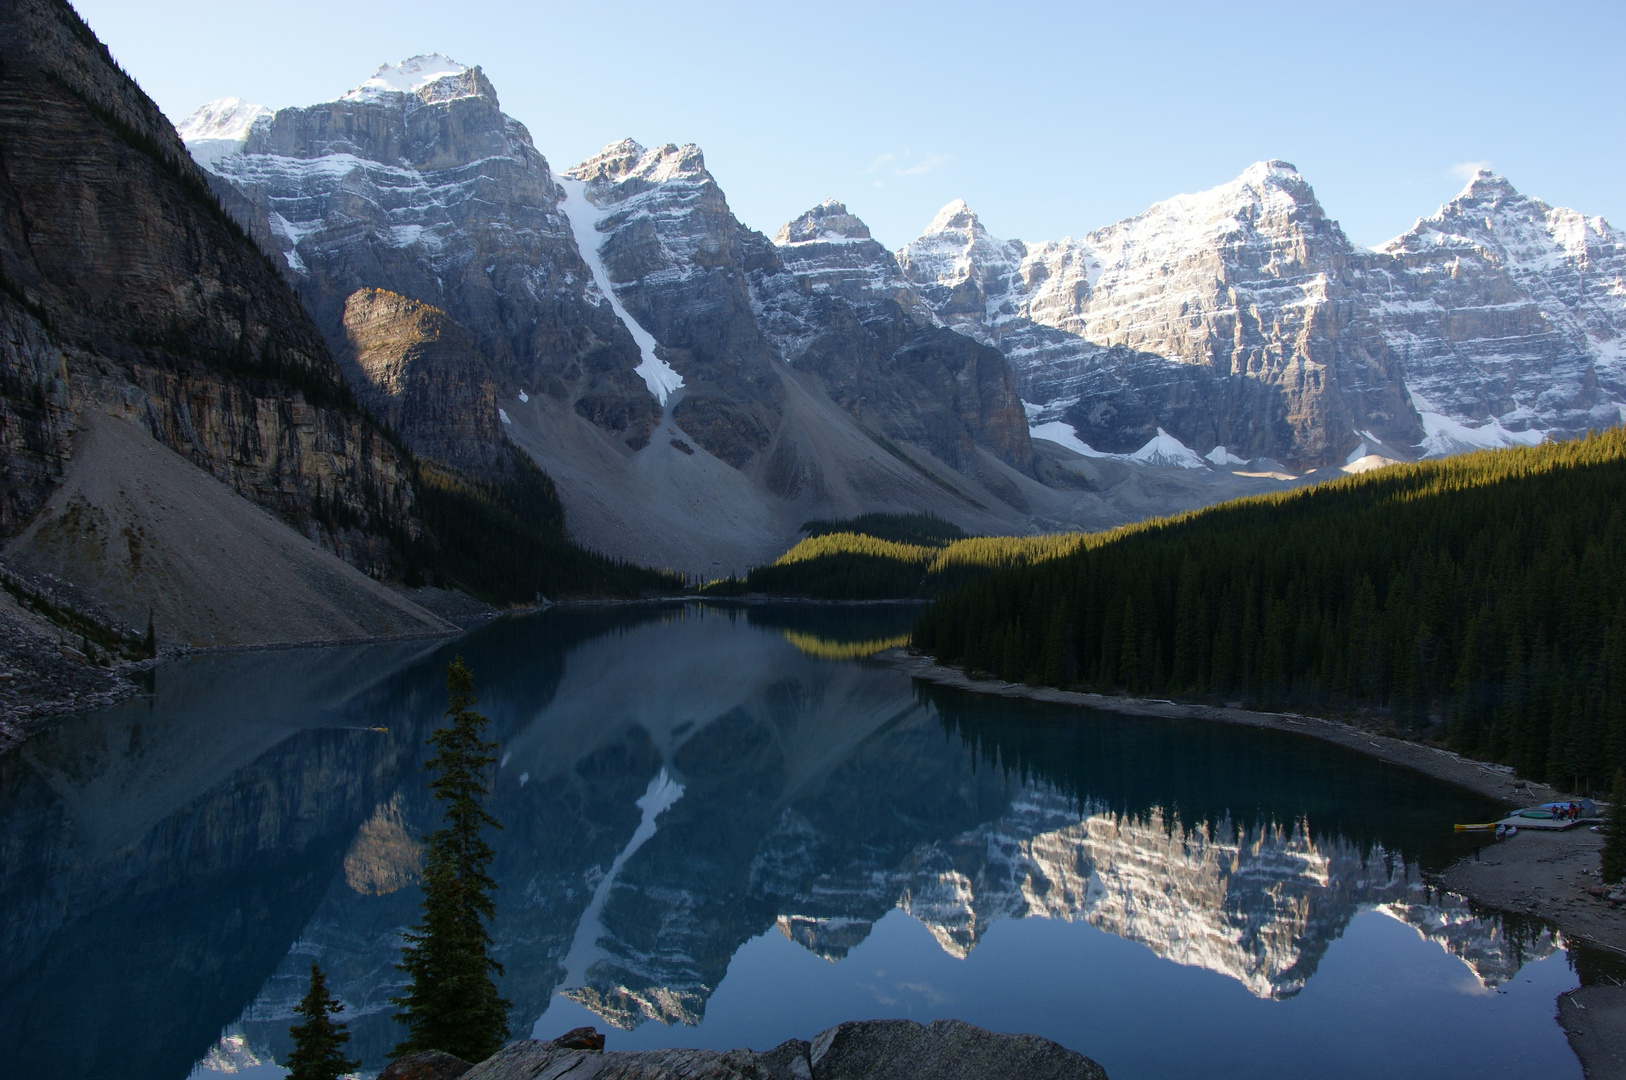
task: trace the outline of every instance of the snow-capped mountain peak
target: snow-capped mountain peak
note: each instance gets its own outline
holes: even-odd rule
[[[986,235],[986,231],[975,213],[963,199],[955,199],[941,208],[923,232],[923,236],[931,236],[948,232],[981,233]]]
[[[836,242],[871,239],[870,231],[861,219],[850,213],[844,204],[832,198],[805,212],[783,225],[774,238],[775,243],[782,246],[792,244],[815,242]]]
[[[1519,194],[1507,178],[1487,168],[1481,168],[1476,171],[1453,201],[1476,199],[1518,197]]]
[[[1239,175],[1238,182],[1253,185],[1268,185],[1285,183],[1304,183],[1303,178],[1296,166],[1291,163],[1278,159],[1271,159],[1253,163]]]
[[[649,150],[630,138],[613,143],[566,172],[567,177],[588,182],[616,183],[635,178],[655,184],[678,179],[709,180],[702,152],[695,144],[668,144]]]
[[[368,100],[395,93],[416,93],[444,78],[463,75],[470,69],[439,53],[432,53],[412,57],[395,64],[386,63],[380,66],[371,77],[345,95],[344,100]]]
[[[274,115],[269,108],[234,97],[226,97],[209,102],[200,107],[177,127],[177,132],[196,161],[211,168],[220,158],[241,151],[246,143],[250,129],[256,122]]]
[[[237,97],[226,97],[203,104],[176,128],[183,141],[189,142],[200,139],[227,139],[239,141],[245,140],[251,125],[261,118],[272,116],[272,110],[262,105],[245,101]]]

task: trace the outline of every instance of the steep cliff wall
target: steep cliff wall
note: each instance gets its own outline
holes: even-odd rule
[[[178,137],[158,109],[120,69],[69,6],[56,0],[15,0],[0,10],[0,145],[0,403],[0,447],[8,479],[0,505],[0,532],[13,533],[42,505],[66,470],[78,417],[87,408],[121,415],[242,494],[372,573],[390,568],[389,533],[415,534],[412,487],[395,451],[357,411],[322,338],[272,265],[221,209]],[[350,528],[322,528],[311,511],[318,495],[345,508]]]
[[[347,299],[343,320],[347,348],[342,361],[351,367],[350,380],[363,404],[381,421],[390,425],[417,455],[450,465],[469,477],[491,477],[504,450],[496,392],[496,380],[471,338],[440,309],[382,289],[359,289]]]

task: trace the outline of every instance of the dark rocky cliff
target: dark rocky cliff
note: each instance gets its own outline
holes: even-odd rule
[[[398,454],[358,411],[320,334],[270,262],[221,209],[169,123],[67,4],[56,0],[9,0],[0,7],[0,347],[0,455],[7,479],[0,502],[0,533],[14,533],[42,505],[67,468],[79,413],[96,408],[130,420],[222,481],[367,570],[386,573],[391,557],[387,533],[414,534],[413,490]],[[317,494],[345,508],[350,527],[321,528],[311,512]]]
[[[504,451],[494,376],[471,338],[441,310],[383,289],[359,289],[348,298],[342,319],[348,348],[342,357],[359,398],[375,417],[391,426],[417,455],[450,465],[469,477],[491,477]]]
[[[604,236],[599,250],[609,278],[629,313],[660,344],[664,359],[683,377],[686,391],[674,407],[673,418],[694,440],[734,468],[742,468],[770,446],[782,415],[784,392],[775,370],[776,350],[755,322],[747,275],[776,261],[766,238],[737,222],[697,147],[668,145],[651,151],[624,139],[570,170],[567,176],[586,183],[588,198],[602,215],[595,225]]]

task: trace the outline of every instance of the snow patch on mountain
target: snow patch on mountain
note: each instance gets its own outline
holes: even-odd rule
[[[1427,435],[1422,445],[1425,457],[1440,457],[1480,449],[1500,449],[1515,446],[1539,446],[1546,434],[1538,430],[1509,431],[1494,416],[1478,427],[1471,427],[1437,412],[1420,412]]]
[[[371,77],[345,95],[344,100],[375,100],[387,94],[400,93],[414,93],[442,78],[464,74],[468,68],[439,53],[413,56],[396,64],[386,63],[380,66]]]
[[[586,181],[558,176],[557,181],[566,194],[561,206],[569,221],[580,253],[592,274],[594,283],[637,343],[642,360],[635,371],[663,407],[673,392],[685,385],[682,376],[656,354],[656,340],[626,310],[614,291],[599,250],[603,238],[597,228],[599,211],[586,197]]]
[[[1138,450],[1128,455],[1127,459],[1149,465],[1195,469],[1203,469],[1209,467],[1203,459],[1179,440],[1159,426],[1156,436]]]
[[[1217,467],[1224,467],[1230,465],[1247,465],[1247,460],[1232,453],[1223,445],[1218,445],[1203,457]]]
[[[1411,402],[1422,420],[1426,435],[1421,447],[1424,457],[1442,457],[1475,450],[1539,445],[1547,436],[1545,432],[1533,428],[1521,431],[1510,431],[1494,416],[1481,425],[1472,427],[1437,410],[1416,389],[1410,389]]]
[[[1030,438],[1049,440],[1087,457],[1107,458],[1120,456],[1105,453],[1096,450],[1078,438],[1074,428],[1063,421],[1054,420],[1030,426]]]
[[[644,794],[635,802],[641,813],[640,824],[613,861],[608,871],[597,881],[591,901],[579,920],[571,946],[560,964],[565,970],[564,987],[581,987],[587,982],[588,970],[604,953],[599,940],[607,935],[601,919],[602,910],[625,863],[657,832],[659,817],[683,796],[685,786],[669,774],[664,767],[649,783]]]
[[[1174,467],[1192,469],[1208,469],[1210,463],[1160,427],[1157,434],[1135,452],[1124,454],[1115,454],[1099,451],[1080,439],[1074,427],[1062,420],[1052,420],[1030,425],[1029,432],[1031,438],[1048,440],[1087,457],[1106,458],[1157,467]],[[1209,455],[1215,464],[1246,464],[1242,459],[1224,453],[1224,447],[1219,447]],[[1224,456],[1216,459],[1215,452]]]
[[[177,126],[177,131],[193,158],[202,166],[212,169],[220,158],[242,152],[253,124],[274,114],[269,108],[237,97],[226,97],[209,102],[199,108]]]

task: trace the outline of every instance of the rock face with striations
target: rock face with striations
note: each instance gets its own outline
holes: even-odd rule
[[[1551,432],[1561,438],[1622,423],[1626,397],[1626,235],[1602,219],[1547,205],[1517,192],[1507,180],[1482,169],[1455,199],[1368,258],[1368,293],[1393,354],[1401,359],[1433,453],[1451,453],[1481,445],[1490,434]],[[1453,420],[1495,427],[1472,442]]]
[[[956,469],[971,468],[978,444],[1019,469],[1032,470],[1032,455],[1013,379],[1003,356],[941,326],[901,274],[894,259],[840,203],[828,202],[787,224],[773,243],[736,221],[697,147],[668,145],[651,150],[625,139],[569,171],[600,215],[593,226],[604,238],[599,248],[611,283],[632,316],[654,336],[663,357],[685,381],[673,418],[705,448],[738,468],[769,449],[784,410],[779,363],[818,375],[829,396],[874,432],[923,447]]]
[[[43,505],[67,470],[79,417],[89,408],[121,416],[223,482],[362,567],[380,573],[389,566],[389,543],[359,529],[323,529],[311,511],[318,492],[345,505],[356,520],[381,519],[410,535],[416,531],[411,487],[394,449],[349,405],[349,393],[320,335],[266,258],[221,211],[204,178],[161,112],[113,62],[82,20],[61,0],[17,0],[0,14],[0,141],[5,146],[0,201],[0,458],[6,478],[0,503],[0,533],[13,533]]]
[[[782,415],[784,391],[774,367],[776,352],[756,323],[747,282],[749,273],[775,261],[770,243],[735,220],[720,188],[706,169],[699,147],[667,145],[649,151],[630,140],[621,140],[568,171],[568,177],[585,185],[585,198],[597,211],[598,254],[627,313],[657,341],[662,359],[682,377],[684,392],[673,408],[673,418],[698,444],[737,469],[769,448]]]
[[[352,367],[348,377],[362,403],[380,420],[390,425],[418,455],[452,466],[467,476],[489,476],[504,454],[494,376],[471,338],[441,310],[382,289],[360,289],[347,298],[343,321],[347,349],[342,361]]]
[[[279,257],[362,398],[427,455],[447,458],[450,446],[432,447],[436,428],[476,457],[494,422],[556,479],[576,536],[589,545],[642,561],[721,573],[769,557],[806,519],[875,509],[930,509],[980,530],[1020,528],[1031,505],[1023,486],[1038,472],[1014,378],[999,352],[946,329],[918,301],[890,255],[870,239],[849,254],[890,274],[898,296],[830,294],[815,263],[832,253],[816,237],[787,268],[775,243],[738,222],[697,148],[616,143],[557,179],[480,72],[435,55],[386,66],[342,100],[269,114],[233,98],[211,103],[182,126],[228,209]],[[410,361],[371,289],[443,312],[440,336],[472,347],[420,349]],[[396,341],[385,349],[362,339],[376,333]]]
[[[218,176],[217,186],[255,234],[268,239],[336,353],[346,348],[345,308],[358,288],[383,288],[439,309],[466,331],[504,391],[544,392],[634,448],[646,443],[658,409],[637,374],[638,349],[578,254],[559,188],[524,126],[502,113],[495,90],[480,71],[432,54],[384,67],[340,100],[281,111],[243,126],[204,124],[203,113],[242,114],[211,102],[186,124],[192,146]],[[222,142],[241,131],[241,151],[223,153]]]
[[[759,271],[752,275],[752,294],[763,325],[790,364],[818,375],[832,397],[862,422],[870,423],[889,438],[920,444],[962,471],[975,469],[975,446],[984,446],[1009,465],[1032,474],[1034,458],[1021,401],[1009,364],[998,350],[948,328],[926,306],[893,257],[842,204],[830,199],[783,226],[775,238],[781,272]]]
[[[899,262],[933,311],[946,323],[1003,349],[1016,369],[1036,432],[1126,453],[1163,430],[1220,462],[1267,455],[1300,467],[1332,464],[1379,449],[1389,456],[1437,455],[1569,436],[1626,418],[1626,236],[1603,221],[1519,195],[1505,179],[1482,171],[1455,200],[1375,252],[1351,244],[1292,165],[1258,162],[1228,185],[1159,202],[1142,214],[1075,239],[1036,244],[993,239],[964,202],[949,203],[920,237],[899,252]]]
[[[1108,450],[1122,451],[1144,442],[1150,427],[1162,427],[1201,453],[1221,444],[1240,457],[1270,456],[1305,467],[1337,463],[1371,431],[1383,444],[1414,446],[1423,436],[1387,340],[1363,299],[1356,251],[1292,166],[1275,161],[1256,164],[1230,185],[1157,203],[1145,213],[1075,240],[1035,245],[993,239],[963,202],[947,205],[920,238],[899,252],[900,263],[944,321],[1000,346],[1011,356],[1038,420],[1063,419]],[[1187,373],[1171,367],[1171,361],[1197,368]]]

